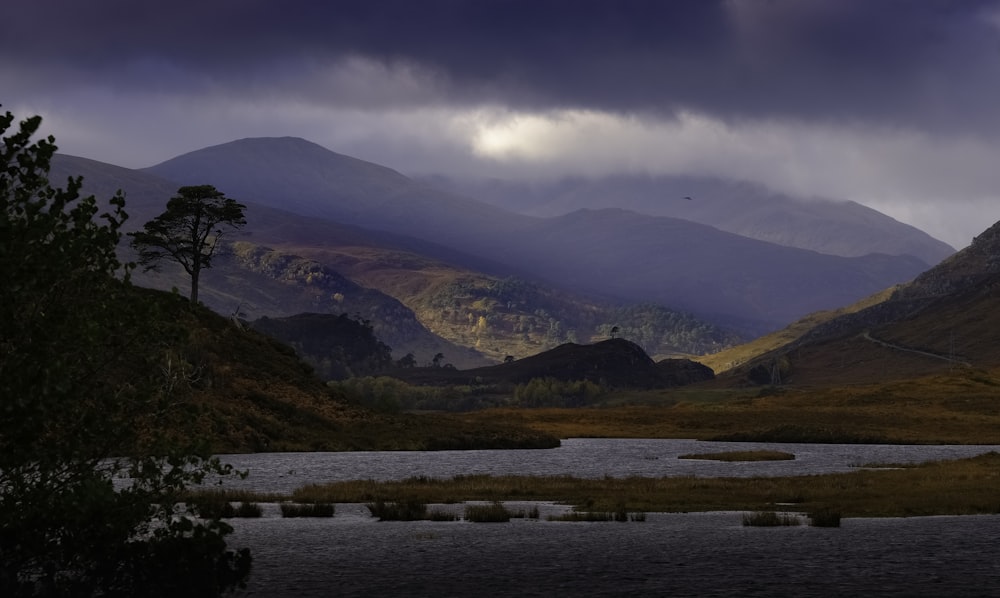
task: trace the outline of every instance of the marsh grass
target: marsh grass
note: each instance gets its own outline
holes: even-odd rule
[[[302,504],[282,502],[279,507],[283,518],[302,518],[306,517],[325,518],[333,517],[335,512],[335,508],[333,504],[324,502]]]
[[[241,502],[238,507],[235,508],[234,517],[245,518],[261,518],[263,513],[262,507],[258,503],[250,502]]]
[[[996,381],[971,372],[889,383],[806,389],[786,388],[780,393],[761,395],[758,389],[733,389],[684,387],[670,390],[614,392],[606,402],[616,405],[603,408],[553,409],[491,409],[462,415],[467,421],[485,423],[500,421],[521,425],[562,438],[590,437],[613,438],[670,438],[766,440],[792,442],[871,442],[901,444],[996,444],[1000,415],[996,407]]]
[[[652,512],[736,511],[767,511],[782,503],[795,502],[799,511],[815,512],[823,508],[834,508],[844,517],[992,514],[1000,513],[1000,453],[993,452],[968,459],[927,463],[903,469],[883,470],[863,470],[835,474],[783,477],[729,478],[655,478],[641,477],[589,479],[566,476],[497,476],[475,475],[417,483],[402,481],[374,482],[340,482],[302,487],[293,493],[293,499],[302,502],[365,502],[377,497],[433,503],[512,500],[525,501],[555,501],[594,511],[626,510]]]
[[[731,462],[745,462],[795,460],[795,455],[787,452],[772,450],[753,450],[751,451],[733,451],[713,453],[707,453],[687,454],[678,456],[679,459],[694,459],[711,460]]]
[[[572,511],[556,515],[550,515],[547,519],[548,521],[567,522],[642,522],[646,521],[646,512],[629,512],[622,507],[614,511]]]
[[[415,500],[407,500],[395,502],[388,502],[380,500],[365,504],[370,513],[380,521],[417,521],[429,518],[427,503]],[[444,518],[447,514],[441,511],[434,511],[435,520],[449,520]],[[455,520],[453,515],[450,520]]]
[[[426,519],[437,522],[444,522],[457,521],[459,518],[457,514],[439,509],[429,510],[427,514]]]
[[[786,513],[779,513],[772,511],[757,511],[750,513],[744,513],[742,517],[742,526],[763,527],[796,526],[802,524],[797,515]]]
[[[495,501],[485,505],[467,505],[465,509],[465,520],[472,522],[509,522],[513,514],[499,501]]]

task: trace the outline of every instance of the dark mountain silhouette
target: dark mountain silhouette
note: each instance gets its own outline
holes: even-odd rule
[[[914,257],[879,255],[848,259],[756,241],[685,220],[650,217],[624,211],[582,211],[555,219],[528,218],[481,202],[431,188],[387,168],[338,154],[298,138],[241,140],[192,152],[147,169],[151,173],[185,184],[211,184],[235,198],[311,216],[422,239],[506,267],[507,274],[554,282],[573,292],[594,293],[619,302],[654,301],[758,332],[773,329],[812,311],[838,306],[915,276],[928,266]]]
[[[553,182],[520,183],[494,179],[476,180],[436,176],[419,179],[445,190],[470,196],[527,215],[546,217],[563,215],[581,209],[622,208],[648,215],[674,217],[709,225],[725,231],[777,244],[848,257],[877,253],[892,255],[914,255],[932,266],[953,253],[955,249],[914,227],[852,201],[837,201],[819,198],[797,198],[771,191],[759,184],[715,178],[690,176],[613,175],[599,178],[568,178]]]
[[[461,371],[444,368],[423,368],[396,370],[391,374],[409,383],[434,385],[457,384],[520,384],[545,377],[568,382],[586,380],[607,388],[637,388],[644,389],[673,387],[711,379],[714,375],[711,369],[686,359],[671,359],[654,362],[638,345],[623,339],[610,339],[587,345],[567,343],[532,356],[506,363]]]

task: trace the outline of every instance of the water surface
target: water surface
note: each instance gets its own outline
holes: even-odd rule
[[[361,504],[340,504],[333,519],[281,519],[276,504],[267,504],[264,519],[234,519],[230,546],[251,548],[256,561],[246,596],[435,596],[707,596],[818,597],[853,595],[883,597],[1000,596],[1000,516],[844,519],[840,528],[744,528],[740,513],[648,514],[646,523],[573,523],[544,521],[546,516],[567,509],[563,505],[541,504],[542,519],[493,524],[458,522],[376,522]],[[569,439],[558,449],[477,451],[327,453],[272,453],[224,456],[223,460],[249,472],[246,481],[225,480],[225,486],[286,493],[307,483],[354,479],[390,480],[416,476],[447,478],[460,474],[572,475],[589,478],[635,476],[784,476],[849,471],[870,463],[908,463],[967,457],[997,449],[993,446],[943,446],[728,443],[676,440]],[[677,459],[680,454],[762,449],[795,453],[794,461],[735,463]],[[461,504],[442,507],[461,511]]]

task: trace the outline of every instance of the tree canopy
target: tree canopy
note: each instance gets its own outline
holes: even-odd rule
[[[36,116],[23,121],[8,135],[15,118],[7,111],[0,120],[0,348],[0,595],[119,596],[213,595],[240,584],[249,571],[249,553],[228,551],[223,538],[230,528],[217,519],[202,519],[194,507],[181,506],[180,492],[210,473],[227,473],[216,461],[201,457],[199,449],[161,432],[194,415],[184,383],[184,360],[172,353],[170,338],[184,333],[158,315],[154,303],[142,301],[127,279],[131,266],[120,262],[116,253],[126,215],[121,191],[109,200],[104,214],[93,196],[81,197],[82,178],[69,178],[65,189],[51,186],[47,177],[55,148],[54,137],[32,142],[42,120]]]
[[[191,279],[190,300],[195,304],[198,300],[198,292],[201,270],[211,266],[211,260],[219,241],[224,234],[243,227],[246,223],[244,212],[245,206],[227,197],[212,185],[180,186],[177,195],[169,200],[164,212],[144,225],[143,229],[131,234],[133,247],[139,252],[138,262],[148,270],[156,270],[164,259],[179,263]]]

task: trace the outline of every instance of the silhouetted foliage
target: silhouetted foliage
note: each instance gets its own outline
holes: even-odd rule
[[[252,328],[287,344],[296,350],[301,358],[314,367],[318,375],[325,380],[342,380],[350,377],[375,375],[392,365],[391,348],[379,340],[374,334],[371,322],[342,314],[338,316],[327,314],[299,314],[283,318],[260,318],[252,323]]]
[[[116,194],[101,217],[95,197],[80,197],[81,177],[70,178],[65,189],[52,187],[47,178],[55,147],[53,138],[31,142],[42,120],[36,116],[21,122],[19,131],[6,135],[14,120],[8,111],[0,121],[0,278],[0,479],[0,595],[117,596],[214,595],[242,584],[249,571],[250,553],[228,551],[223,538],[231,529],[216,518],[201,518],[196,507],[178,505],[179,493],[211,472],[227,473],[217,461],[202,458],[197,446],[183,445],[162,430],[181,426],[193,412],[187,396],[186,363],[169,348],[168,340],[181,333],[159,315],[154,304],[142,301],[127,280],[130,267],[119,262],[116,251],[125,214],[123,194]]]

